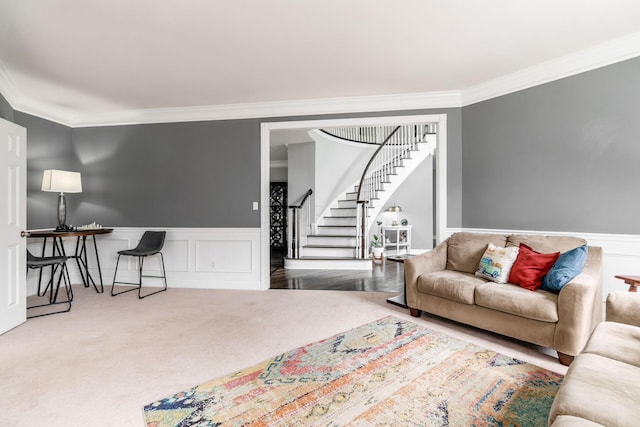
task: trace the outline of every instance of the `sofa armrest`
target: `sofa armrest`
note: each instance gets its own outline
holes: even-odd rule
[[[582,273],[577,276],[562,289],[558,297],[558,320],[554,337],[554,348],[559,351],[568,355],[574,356],[580,353],[596,325],[602,321],[602,249],[598,247],[590,247],[586,263]]]
[[[428,252],[406,259],[404,263],[405,279],[405,292],[407,305],[412,308],[416,308],[417,298],[417,281],[419,276],[425,273],[442,270],[446,269],[447,257],[448,239],[447,239]]]
[[[631,292],[621,291],[611,293],[607,296],[606,305],[606,320],[614,322],[623,323],[635,326],[640,326],[640,294]]]

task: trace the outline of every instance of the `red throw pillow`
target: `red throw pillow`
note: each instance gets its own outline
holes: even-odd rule
[[[509,278],[509,282],[530,290],[535,290],[542,286],[542,279],[552,267],[560,255],[560,252],[548,254],[544,254],[534,251],[528,246],[521,243],[519,249],[519,253],[510,273]]]

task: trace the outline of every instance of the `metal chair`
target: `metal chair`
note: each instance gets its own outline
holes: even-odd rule
[[[119,251],[114,276],[111,292],[112,296],[135,290],[137,288],[133,288],[118,292],[114,292],[115,283],[137,286],[139,299],[167,290],[167,285],[166,274],[163,256],[161,251],[164,245],[166,235],[166,231],[145,231],[141,239],[138,244],[134,249],[130,249]],[[120,259],[122,255],[127,256],[134,256],[138,258],[138,283],[128,282],[116,281],[117,272]],[[144,258],[158,254],[161,256],[162,276],[148,275],[143,275]],[[149,277],[162,278],[164,281],[164,288],[144,295],[141,294],[142,284],[142,277]]]
[[[40,295],[40,290],[38,290],[38,296],[44,296],[48,288],[50,293],[49,299],[49,303],[27,307],[27,310],[37,308],[60,304],[68,304],[66,309],[29,316],[26,318],[33,318],[67,312],[71,310],[71,302],[73,299],[73,295],[68,272],[66,265],[67,257],[63,256],[38,257],[34,255],[27,249],[27,271],[30,269],[41,269],[48,267],[52,267],[51,277],[44,291]],[[64,301],[57,301],[61,281],[64,281],[64,287],[68,298]],[[55,280],[55,273],[59,270],[57,282]]]

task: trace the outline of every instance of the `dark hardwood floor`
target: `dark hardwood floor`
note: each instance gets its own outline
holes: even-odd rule
[[[375,264],[372,270],[285,270],[282,252],[272,250],[271,259],[271,289],[294,289],[335,290],[366,291],[404,292],[404,269],[402,263],[386,260],[383,265]]]

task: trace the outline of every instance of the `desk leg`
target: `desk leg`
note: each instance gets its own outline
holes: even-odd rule
[[[100,293],[104,292],[103,280],[102,278],[101,269],[98,252],[96,240],[95,235],[92,236],[93,242],[96,259],[98,270],[100,282],[100,286],[101,288]]]
[[[80,244],[81,236],[78,236],[76,242],[74,257],[76,261],[78,268],[80,274],[83,282],[84,287],[89,287],[88,273],[85,265],[83,269],[82,255],[84,248],[84,242],[82,246]]]
[[[84,272],[86,279],[85,287],[89,287],[91,283],[94,287],[97,293],[103,293],[103,285],[101,280],[100,285],[101,289],[99,289],[95,281],[91,275],[89,271],[88,264],[88,252],[86,246],[86,242],[87,236],[82,236],[82,243],[80,251],[78,254],[79,265],[82,264],[84,268]],[[95,244],[95,235],[94,237],[94,246]],[[97,256],[97,250],[96,253]]]
[[[91,236],[93,239],[93,250],[95,251],[96,257],[96,263],[98,266],[98,276],[100,279],[100,290],[98,291],[98,288],[96,288],[96,291],[100,292],[100,293],[104,292],[104,283],[102,280],[102,270],[100,267],[100,258],[98,255],[98,245],[96,242],[96,236]],[[95,286],[95,282],[93,285]]]
[[[386,301],[391,304],[404,308],[408,308],[408,306],[406,302],[406,279],[404,279],[404,289],[403,293],[394,297],[388,297]]]
[[[43,293],[42,291],[41,293],[41,283],[43,271],[43,267],[39,269],[38,285],[37,296],[43,296],[46,292],[46,288]],[[43,245],[41,255],[43,257],[45,257],[45,253],[47,240],[47,237],[45,237],[43,243]],[[51,267],[52,271],[52,275],[53,273],[53,266]]]

